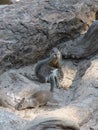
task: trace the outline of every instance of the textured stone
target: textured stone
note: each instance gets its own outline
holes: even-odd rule
[[[81,1],[77,0],[72,1],[61,0],[63,1],[53,0],[49,0],[51,1],[45,0],[35,0],[31,1],[21,0],[21,1],[15,4],[14,4],[0,8],[0,63],[1,71],[5,70],[6,66],[7,68],[15,66],[16,64],[21,65],[25,65],[28,63],[33,63],[51,49],[52,47],[67,41],[75,38],[85,31],[86,31],[88,27],[92,22],[95,18],[95,14],[97,9],[97,3],[96,1],[88,0],[90,1],[85,0]]]
[[[69,58],[67,57],[77,59],[82,58],[86,58],[93,55],[97,54],[98,47],[97,43],[98,39],[97,40],[98,36],[97,38],[98,32],[98,20],[96,20],[96,21],[92,23],[91,27],[88,29],[87,33],[82,36],[79,37],[73,41],[72,40],[68,41],[68,44],[67,42],[64,44],[60,45],[60,49],[64,58]]]
[[[22,99],[23,98],[27,97],[36,92],[39,90],[39,85],[38,85],[33,82],[29,80],[25,77],[13,70],[8,71],[10,72],[5,72],[0,78],[0,102],[2,106],[12,108],[12,109],[15,108],[16,104],[20,102]]]
[[[88,130],[90,129],[97,130],[98,126],[98,83],[97,79],[98,75],[98,55],[94,56],[92,55],[97,53],[98,29],[98,21],[93,22],[93,20],[97,19],[98,13],[98,4],[97,0],[33,0],[20,0],[20,2],[7,6],[7,5],[0,7],[0,74],[0,105],[2,105],[2,108],[0,108],[0,130],[38,130],[43,128],[43,130],[48,129],[55,130],[62,129],[68,127],[75,130],[79,129],[84,130],[84,129]],[[62,84],[64,87],[69,89],[67,91],[62,88],[60,89],[55,88],[54,93],[53,93],[59,104],[55,107],[51,106],[46,106],[39,108],[37,112],[33,109],[28,109],[21,111],[12,110],[15,106],[23,97],[27,97],[34,92],[40,90],[49,90],[50,87],[49,84],[42,84],[37,81],[34,81],[34,70],[33,66],[26,66],[27,64],[36,62],[39,59],[46,56],[53,46],[58,46],[62,53],[64,58],[72,58],[66,60],[63,65],[64,77]],[[94,58],[89,58],[85,60],[80,58],[86,58],[90,56]],[[8,71],[8,69],[14,67],[18,69],[12,69]],[[25,65],[26,67],[22,68],[21,66]],[[1,73],[6,70],[2,75]],[[30,77],[31,75],[31,79],[27,79]],[[53,126],[53,128],[50,127]]]

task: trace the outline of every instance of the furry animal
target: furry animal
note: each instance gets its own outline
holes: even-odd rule
[[[17,104],[15,108],[18,110],[22,110],[28,108],[37,108],[42,106],[47,105],[48,102],[54,104],[58,105],[57,104],[58,102],[54,99],[53,94],[53,93],[47,90],[39,90],[39,91],[35,93],[31,96],[28,98],[24,98]]]
[[[35,74],[37,78],[38,78],[40,82],[44,83],[46,82],[50,82],[51,86],[50,91],[53,91],[54,87],[54,86],[59,87],[59,79],[60,81],[63,77],[62,64],[62,57],[60,52],[57,48],[53,48],[51,52],[50,51],[50,56],[47,58],[38,62],[35,68]]]
[[[40,82],[44,83],[47,82],[48,77],[51,72],[52,69],[53,71],[53,68],[49,66],[49,62],[53,60],[55,58],[55,54],[51,54],[50,57],[47,58],[38,62],[35,68],[35,74],[37,78],[38,78]]]

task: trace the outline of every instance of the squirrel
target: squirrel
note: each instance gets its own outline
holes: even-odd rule
[[[51,103],[57,105],[58,103],[56,100],[55,98],[54,100],[53,93],[47,90],[39,90],[39,91],[35,93],[28,98],[23,98],[15,107],[16,110],[22,110],[28,108],[37,108],[43,106],[48,104],[46,103]]]
[[[57,48],[53,48],[51,52],[50,51],[50,56],[47,58],[38,62],[35,68],[35,73],[36,77],[40,80],[39,81],[43,83],[50,82],[51,86],[50,91],[53,91],[54,87],[54,86],[59,87],[59,80],[60,80],[62,79],[64,75],[62,69],[62,57],[60,52]]]

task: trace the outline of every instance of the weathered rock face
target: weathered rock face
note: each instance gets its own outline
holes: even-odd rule
[[[15,65],[16,64],[22,65],[28,63],[34,63],[39,57],[43,56],[46,52],[46,50],[48,50],[54,46],[67,41],[70,39],[74,39],[82,33],[87,30],[88,26],[91,25],[92,21],[95,19],[95,15],[97,8],[97,2],[95,1],[67,1],[69,2],[62,0],[63,1],[53,0],[48,1],[46,0],[32,0],[34,1],[29,0],[28,2],[24,1],[21,1],[16,4],[11,5],[1,8],[0,9],[0,67],[3,69],[7,67],[11,67]]]
[[[35,84],[35,83],[29,80],[20,74],[13,70],[12,70],[8,72],[6,72],[3,74],[2,75],[0,78],[0,101],[1,105],[7,107],[11,108],[15,108],[15,107],[22,99],[23,98],[27,97],[36,92],[40,89],[39,85]]]
[[[88,30],[87,33],[83,36],[78,37],[78,38],[73,41],[72,40],[67,42],[64,44],[60,45],[60,47],[62,54],[64,58],[69,58],[67,57],[72,58],[70,57],[74,58],[78,58],[77,59],[81,58],[85,58],[92,55],[96,54],[98,50],[98,46],[97,44],[98,38],[97,40],[98,32],[98,20],[96,20],[91,26]]]
[[[21,117],[17,116],[16,116],[15,112],[11,112],[9,109],[5,109],[1,107],[0,108],[0,129],[3,130],[15,130],[13,129],[17,130],[15,129],[19,130],[21,125],[21,130],[23,130],[23,129],[28,123],[28,121],[22,119]],[[5,122],[5,124],[2,123]]]
[[[91,129],[98,130],[98,83],[97,79],[98,75],[98,55],[97,55],[90,59],[80,59],[90,56],[97,53],[98,26],[98,21],[96,21],[92,24],[93,20],[97,19],[98,13],[98,2],[95,0],[60,0],[62,1],[54,0],[20,0],[19,3],[6,6],[2,6],[0,9],[0,74],[0,105],[3,105],[0,109],[0,130],[35,130],[44,129],[42,130],[51,129],[58,130],[58,129],[87,130]],[[42,84],[34,80],[34,66],[28,66],[23,68],[15,69],[8,70],[8,68],[15,67],[20,67],[20,65],[27,65],[27,63],[33,63],[43,56],[45,57],[48,53],[48,51],[54,46],[58,46],[61,51],[64,58],[74,58],[72,59],[67,59],[63,64],[64,78],[62,82],[63,87],[68,89],[67,91],[63,89],[59,89],[55,88],[54,93],[53,93],[58,102],[58,106],[45,106],[38,109],[38,113],[31,109],[20,111],[12,110],[21,99],[25,97],[28,97],[40,89],[43,90],[49,90],[50,88],[49,84]],[[7,71],[2,74],[1,73],[5,70]],[[91,26],[88,30],[88,28],[91,24]]]
[[[54,96],[57,100],[59,106],[54,107],[50,106],[43,107],[38,109],[38,113],[34,113],[34,108],[30,110],[30,109],[25,111],[27,112],[21,111],[12,111],[11,109],[14,108],[17,103],[24,97],[28,97],[40,89],[43,90],[49,90],[50,87],[49,84],[43,84],[33,81],[33,82],[26,78],[25,73],[29,77],[33,72],[34,74],[34,69],[32,69],[32,65],[30,68],[30,66],[18,69],[8,71],[1,75],[0,78],[1,85],[0,90],[0,99],[3,107],[11,108],[10,110],[9,109],[1,110],[2,115],[5,111],[5,116],[9,117],[9,111],[10,111],[11,115],[12,115],[11,120],[11,122],[15,122],[16,129],[23,130],[23,129],[28,130],[39,129],[43,128],[44,130],[47,128],[45,127],[52,129],[53,126],[55,130],[57,129],[68,128],[68,127],[75,130],[79,130],[81,128],[89,129],[90,127],[95,129],[96,130],[97,126],[97,117],[98,97],[98,93],[97,89],[98,83],[97,79],[98,61],[98,55],[95,56],[95,57],[89,60],[85,60],[78,63],[74,61],[67,61],[63,63],[63,71],[65,72],[64,81],[65,86],[66,86],[70,88],[70,89],[66,91],[67,90],[59,89],[55,88],[54,92]],[[6,126],[5,129],[0,124],[0,128],[3,128],[3,130],[6,130],[11,128],[12,126],[12,130],[13,130],[13,127],[9,120],[7,120],[7,124],[3,122],[6,120],[4,119],[6,118],[0,117],[4,124]],[[23,125],[21,129],[21,123],[18,123],[19,120],[25,124]],[[94,120],[89,120],[91,119],[94,114]],[[21,120],[20,120],[17,116],[17,115],[23,119]],[[87,121],[89,125],[90,126],[84,124],[86,123],[87,124]],[[71,85],[72,87],[71,89],[70,87]],[[82,74],[81,72],[82,69]],[[45,110],[43,109],[46,108]]]

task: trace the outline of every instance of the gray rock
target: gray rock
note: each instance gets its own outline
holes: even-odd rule
[[[98,41],[97,37],[98,33],[98,20],[97,20],[93,22],[91,26],[88,30],[87,33],[83,34],[85,35],[79,37],[73,41],[72,40],[67,42],[64,44],[60,45],[60,49],[64,58],[74,58],[72,59],[86,58],[91,56],[97,54],[98,48],[97,41]]]
[[[0,101],[2,106],[12,108],[12,109],[15,108],[16,104],[18,104],[22,99],[23,98],[30,96],[30,94],[32,94],[38,91],[40,87],[38,87],[40,86],[36,84],[20,74],[13,70],[8,71],[10,72],[6,72],[0,76]]]
[[[66,128],[70,128],[76,130],[83,129],[93,129],[97,130],[98,118],[98,80],[98,54],[91,59],[82,60],[75,60],[81,58],[85,58],[91,55],[97,53],[98,21],[93,22],[96,14],[96,20],[97,18],[98,2],[95,0],[60,0],[62,1],[54,0],[21,0],[20,2],[7,6],[2,6],[0,9],[0,74],[0,105],[3,105],[2,111],[0,108],[0,130],[26,130],[45,129],[45,127],[51,128],[52,125],[54,130],[59,129]],[[40,89],[43,90],[49,90],[49,84],[42,84],[35,81],[30,81],[34,79],[32,78],[30,80],[25,77],[25,72],[27,72],[27,77],[32,76],[34,69],[30,71],[30,67],[22,68],[19,67],[31,63],[34,63],[43,56],[46,57],[49,51],[53,46],[58,46],[62,53],[64,58],[74,58],[71,60],[65,60],[63,67],[64,75],[64,79],[62,82],[62,86],[63,84],[65,89],[67,85],[68,90],[60,89],[55,89],[54,93],[54,97],[59,101],[59,107],[55,107],[55,108],[47,106],[38,109],[38,113],[34,113],[34,109],[19,112],[15,110],[11,110],[16,106],[16,104],[20,102],[23,97],[28,97]],[[21,69],[12,70],[7,71],[11,67],[16,67]],[[5,111],[5,106],[12,109],[6,109]],[[1,74],[5,69],[7,72]],[[91,26],[88,30],[88,28],[91,24]]]
[[[69,127],[70,128],[74,128],[75,130],[82,129],[88,129],[88,123],[90,127],[95,129],[97,124],[94,127],[94,122],[97,118],[98,98],[98,93],[97,88],[98,84],[97,80],[98,56],[96,55],[97,56],[93,58],[88,62],[92,62],[91,63],[88,67],[84,65],[84,69],[81,70],[84,71],[83,75],[79,77],[79,75],[78,75],[78,79],[73,80],[73,79],[74,78],[75,79],[75,74],[79,74],[78,72],[76,73],[76,68],[79,72],[79,68],[73,66],[74,64],[72,65],[71,61],[66,61],[65,66],[64,64],[65,68],[64,70],[67,76],[67,71],[69,75],[64,79],[67,79],[66,81],[68,82],[68,76],[72,81],[71,82],[72,88],[69,88],[69,90],[58,89],[56,88],[54,92],[55,99],[57,99],[59,103],[59,109],[58,107],[49,109],[47,105],[46,111],[44,108],[38,108],[38,115],[36,112],[34,117],[34,108],[31,110],[26,111],[26,115],[21,111],[19,111],[18,115],[23,117],[25,116],[25,117],[28,122],[22,129],[28,130],[45,128],[46,126],[50,128],[51,130],[51,126],[55,126],[55,130],[58,129],[58,125],[60,126],[59,128],[63,127],[65,128]],[[0,95],[2,100],[6,101],[12,105],[13,105],[13,109],[15,103],[17,102],[13,103],[12,94],[16,95],[15,96],[15,97],[19,96],[21,97],[15,100],[19,102],[20,102],[20,99],[24,97],[24,96],[29,97],[29,95],[33,93],[35,89],[35,86],[38,87],[37,92],[39,89],[37,81],[36,83],[35,83],[29,80],[22,75],[25,71],[29,70],[28,73],[30,72],[31,73],[30,67],[25,67],[22,69],[17,69],[17,73],[15,70],[6,72],[0,76],[0,81],[2,86]],[[47,89],[47,84],[41,84],[40,82],[40,88],[41,90],[45,90],[45,89],[49,90],[49,85]],[[13,76],[13,74],[17,75],[18,77],[17,82],[16,80],[12,80]],[[16,128],[21,130],[21,122],[20,124],[16,124]],[[82,61],[79,61],[82,63],[78,63],[79,66],[83,65],[81,64],[87,62],[86,60]],[[15,118],[15,122],[17,122],[17,110],[13,112],[16,113]],[[4,88],[5,84],[9,84],[11,86],[8,88]],[[9,124],[9,129],[11,126],[9,122],[6,127],[8,128],[8,124]],[[8,94],[7,96],[6,92],[10,93],[10,99]],[[10,108],[7,103],[7,105],[3,102],[4,105]],[[4,90],[5,94],[5,95],[1,95]],[[40,112],[40,109],[41,109],[41,111],[44,110],[43,112]],[[73,72],[73,78],[72,78],[72,74]],[[11,92],[10,88],[11,89],[13,90]],[[69,85],[70,87],[70,83],[69,81]],[[21,74],[18,73],[22,72],[21,73]],[[28,85],[32,84],[31,85],[31,86]],[[92,120],[92,121],[89,120],[93,119]],[[12,79],[11,77],[12,74]],[[3,81],[5,80],[6,82]],[[28,86],[25,85],[27,84]],[[6,125],[4,122],[3,123]],[[3,129],[6,130],[8,129]]]
[[[88,1],[78,1],[80,0],[68,1],[68,2],[63,0],[59,2],[57,1],[59,0],[49,0],[51,1],[43,0],[35,0],[31,1],[21,0],[20,2],[1,8],[0,9],[0,64],[1,72],[14,66],[18,64],[19,65],[25,65],[29,63],[33,63],[35,62],[46,53],[46,51],[51,49],[52,47],[67,41],[71,39],[73,39],[80,35],[83,31],[86,31],[88,26],[91,24],[94,19],[95,13],[96,13],[97,3],[98,2],[90,0]]]
[[[3,130],[21,130],[19,129],[23,130],[23,129],[27,124],[28,126],[29,121],[25,120],[24,120],[20,117],[18,115],[16,116],[15,112],[11,112],[9,109],[5,109],[0,107],[0,129]]]

